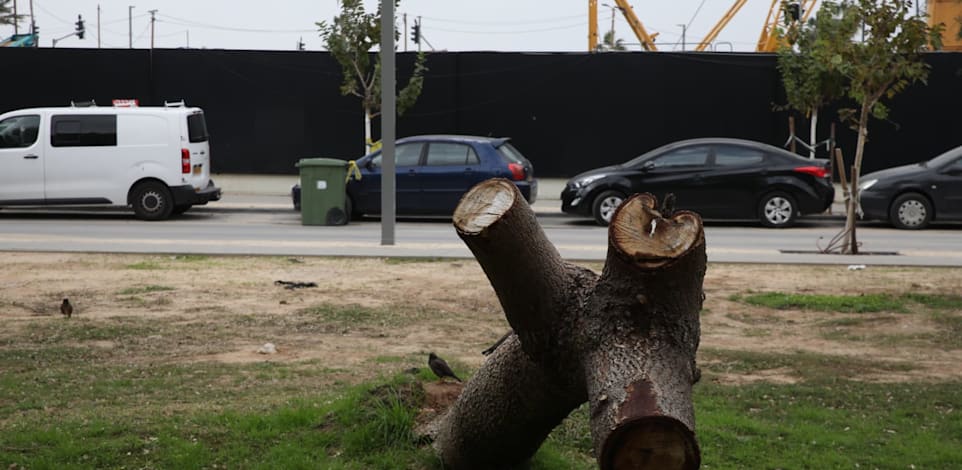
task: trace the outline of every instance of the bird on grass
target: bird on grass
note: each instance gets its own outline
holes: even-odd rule
[[[60,307],[60,311],[65,317],[69,319],[73,312],[73,307],[70,302],[68,298],[64,298]]]
[[[438,357],[435,353],[431,352],[429,355],[429,359],[428,364],[431,370],[442,380],[446,377],[449,377],[461,382],[463,381],[458,377],[455,374],[446,362],[442,359]]]

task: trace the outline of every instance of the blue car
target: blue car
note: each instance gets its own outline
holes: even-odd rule
[[[500,177],[512,180],[528,203],[533,203],[537,196],[537,182],[534,178],[533,165],[506,138],[454,135],[424,135],[403,138],[396,141],[395,162],[396,184],[396,210],[398,215],[452,215],[462,196],[477,183],[492,178]],[[365,214],[379,214],[381,210],[381,152],[377,151],[355,161],[361,172],[361,179],[351,179],[347,185],[346,212],[355,218]],[[292,189],[295,208],[299,208],[299,185]]]

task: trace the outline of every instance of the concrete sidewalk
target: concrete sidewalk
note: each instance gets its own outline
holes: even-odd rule
[[[262,175],[216,174],[211,177],[217,186],[222,187],[223,195],[222,200],[209,203],[206,207],[212,209],[235,210],[294,210],[291,198],[291,187],[299,182],[299,175]],[[561,178],[538,178],[538,196],[532,207],[538,215],[561,215],[561,193],[568,180]],[[844,202],[840,185],[836,184],[835,200],[829,213],[809,217],[844,217]]]

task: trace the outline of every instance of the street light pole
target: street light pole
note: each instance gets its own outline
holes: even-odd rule
[[[681,43],[682,47],[682,51],[685,51],[686,47],[686,32],[687,26],[684,24],[677,24],[682,28]]]
[[[134,7],[135,6],[128,6],[128,32],[129,48],[133,49],[132,48],[132,11]]]

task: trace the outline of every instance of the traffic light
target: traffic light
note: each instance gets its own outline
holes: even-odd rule
[[[75,31],[79,39],[84,39],[85,32],[85,28],[84,21],[81,15],[78,14],[78,21],[75,23],[76,27]]]
[[[420,44],[420,26],[419,22],[415,22],[412,28],[412,41],[416,44]]]

